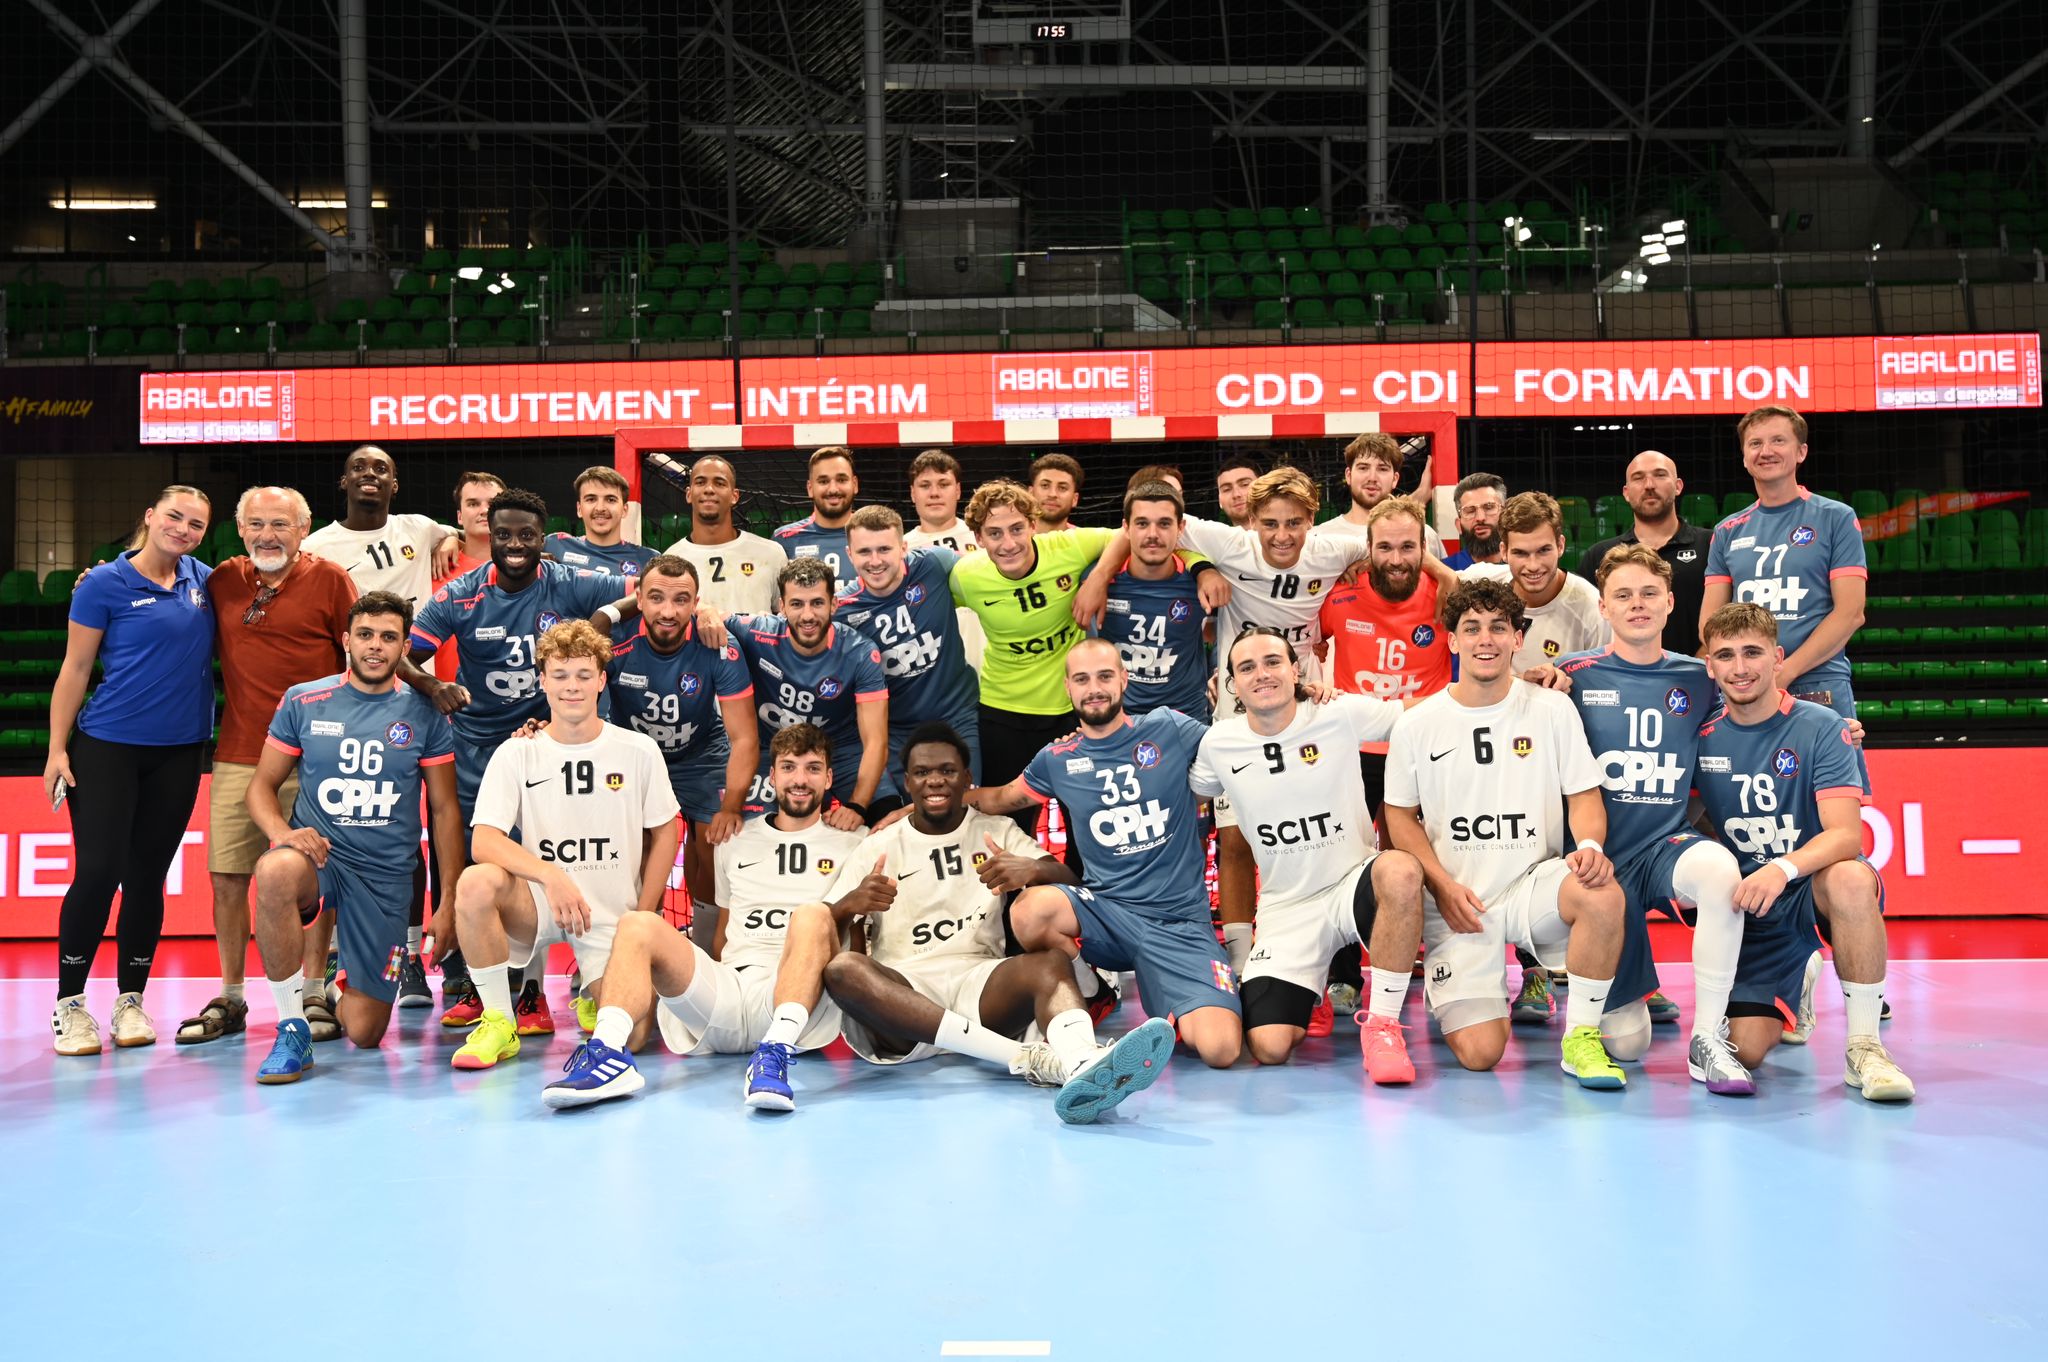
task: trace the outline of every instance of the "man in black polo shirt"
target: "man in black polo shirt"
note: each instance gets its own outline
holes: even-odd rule
[[[1675,607],[1662,635],[1665,649],[1688,656],[1699,651],[1698,612],[1704,592],[1704,577],[1712,528],[1686,524],[1676,510],[1684,486],[1671,459],[1658,451],[1643,451],[1627,467],[1622,494],[1634,513],[1633,525],[1625,534],[1596,542],[1582,554],[1578,573],[1589,580],[1608,551],[1618,545],[1639,543],[1656,551],[1672,568]]]

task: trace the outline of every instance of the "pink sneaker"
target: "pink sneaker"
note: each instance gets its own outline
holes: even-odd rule
[[[1404,1085],[1414,1082],[1415,1071],[1406,1048],[1401,1024],[1396,1021],[1361,1013],[1359,1020],[1364,1067],[1375,1085]]]

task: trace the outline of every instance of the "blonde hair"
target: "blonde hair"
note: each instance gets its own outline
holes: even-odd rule
[[[970,498],[964,516],[971,531],[978,535],[992,512],[1004,506],[1019,512],[1027,522],[1035,522],[1037,511],[1036,501],[1023,485],[1008,479],[997,479],[979,485]]]
[[[1247,515],[1256,516],[1268,501],[1284,498],[1303,504],[1312,520],[1320,506],[1320,495],[1315,483],[1304,471],[1291,466],[1280,466],[1256,478],[1248,492]]]
[[[1738,447],[1745,441],[1748,430],[1760,423],[1773,419],[1785,419],[1791,424],[1797,440],[1802,446],[1808,443],[1808,426],[1805,418],[1793,409],[1780,405],[1765,405],[1754,409],[1745,415],[1737,424]]]
[[[1594,573],[1594,582],[1604,595],[1605,584],[1614,572],[1625,566],[1642,567],[1656,576],[1668,587],[1673,582],[1673,569],[1655,550],[1639,543],[1615,545],[1604,554]]]
[[[1392,496],[1382,500],[1369,511],[1366,520],[1366,525],[1369,535],[1383,520],[1400,517],[1407,517],[1415,520],[1419,530],[1427,526],[1423,506],[1413,498],[1402,496]]]
[[[1561,507],[1554,497],[1542,492],[1524,492],[1509,498],[1503,506],[1499,521],[1499,530],[1503,538],[1510,533],[1526,533],[1540,530],[1546,527],[1562,538],[1564,531],[1564,522]]]
[[[556,624],[542,635],[535,649],[536,666],[543,669],[554,659],[593,659],[602,670],[610,662],[613,650],[610,640],[586,619],[575,619]]]
[[[900,535],[904,532],[904,523],[900,514],[892,508],[884,505],[867,505],[859,508],[852,513],[847,522],[847,531],[858,529],[871,532],[893,532]]]
[[[186,484],[171,484],[163,487],[152,501],[149,509],[154,510],[174,496],[183,495],[197,498],[208,507],[210,527],[211,521],[211,498],[199,488]],[[138,518],[137,524],[128,541],[127,550],[131,552],[141,549],[147,541],[148,525],[146,515]]]
[[[1755,633],[1774,644],[1778,641],[1778,623],[1770,611],[1753,602],[1733,602],[1716,610],[1702,628],[1702,645],[1710,645],[1716,638]]]

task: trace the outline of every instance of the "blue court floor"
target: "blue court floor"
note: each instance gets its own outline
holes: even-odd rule
[[[1407,1011],[1420,1080],[1408,1091],[1367,1087],[1349,1021],[1286,1068],[1209,1073],[1183,1054],[1160,1083],[1099,1128],[1061,1128],[1047,1092],[961,1059],[887,1071],[821,1058],[800,1063],[794,1116],[751,1116],[738,1101],[744,1060],[643,1057],[650,1090],[628,1103],[554,1115],[538,1099],[574,1043],[562,979],[549,981],[561,1034],[489,1074],[447,1068],[457,1038],[411,1011],[380,1053],[322,1044],[314,1076],[294,1087],[260,1089],[249,1080],[273,1033],[259,981],[251,1035],[206,1047],[175,1048],[171,1029],[212,991],[206,981],[159,981],[148,999],[163,1040],[154,1048],[62,1061],[48,1050],[49,981],[0,980],[0,1268],[13,1358],[926,1358],[975,1354],[1111,1358],[2029,1358],[2048,1357],[2048,1258],[2037,1222],[2048,1202],[2047,961],[1893,963],[1887,1042],[1921,1091],[1915,1105],[1877,1108],[1842,1086],[1840,994],[1829,971],[1814,1045],[1767,1061],[1755,1100],[1717,1099],[1686,1080],[1679,1028],[1667,1027],[1625,1093],[1584,1092],[1557,1071],[1556,1028],[1521,1033],[1499,1073],[1464,1075],[1424,1029],[1418,988]],[[1687,969],[1666,966],[1667,991],[1691,1009]],[[104,1023],[113,989],[96,983],[91,1002]]]

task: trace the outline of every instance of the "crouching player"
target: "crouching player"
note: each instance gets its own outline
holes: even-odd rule
[[[421,785],[426,787],[444,883],[461,871],[463,831],[455,784],[452,726],[430,701],[396,679],[407,645],[413,607],[395,592],[371,591],[353,602],[347,620],[345,673],[290,687],[281,700],[245,801],[253,821],[273,845],[255,864],[256,936],[279,1013],[277,1040],[255,1077],[264,1085],[296,1082],[313,1063],[311,1032],[304,1013],[302,929],[324,907],[336,911],[336,942],[347,983],[337,1016],[352,1044],[374,1048],[386,1030],[404,964],[420,832],[418,817]],[[302,779],[289,823],[284,817],[277,793],[296,765]]]
[[[1860,853],[1862,775],[1849,723],[1831,709],[1786,695],[1776,683],[1782,657],[1775,617],[1756,603],[1724,605],[1709,618],[1702,632],[1708,671],[1724,696],[1727,712],[1701,730],[1697,782],[1709,816],[1747,874],[1735,890],[1735,905],[1750,915],[1729,1007],[1731,1043],[1740,1062],[1753,1067],[1781,1041],[1789,1003],[1799,998],[1817,938],[1817,913],[1831,922],[1836,966],[1846,998],[1846,1083],[1872,1102],[1912,1099],[1915,1087],[1893,1061],[1878,1036],[1886,958],[1882,880]]]
[[[575,620],[547,629],[534,649],[550,722],[535,738],[501,744],[484,772],[472,822],[473,865],[458,880],[453,905],[463,949],[484,1009],[478,1025],[451,1061],[457,1069],[484,1069],[519,1054],[508,971],[542,961],[549,946],[567,942],[601,1007],[605,999],[602,984],[618,923],[632,909],[657,915],[679,842],[679,808],[659,746],[648,736],[606,723],[597,712],[612,648],[609,640],[587,621]]]
[[[834,828],[820,818],[832,784],[831,742],[820,727],[805,722],[778,731],[772,740],[769,771],[776,812],[746,824],[741,832],[715,849],[716,924],[709,953],[654,914],[631,914],[621,921],[615,937],[594,1033],[572,1058],[568,1073],[543,1091],[549,1107],[580,1106],[637,1092],[645,1083],[630,1055],[647,1040],[650,1017],[667,1049],[679,1055],[757,1054],[746,1088],[748,1105],[788,1111],[794,1105],[786,1074],[794,1052],[824,1047],[840,1034],[837,1008],[820,1005],[821,975],[838,942],[788,932],[794,912],[817,899],[859,846],[863,834]]]

